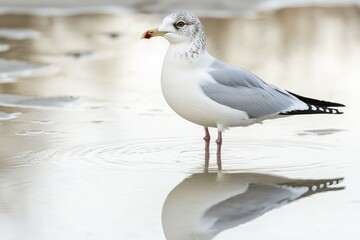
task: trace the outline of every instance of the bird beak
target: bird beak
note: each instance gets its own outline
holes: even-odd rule
[[[158,29],[151,29],[149,30],[144,33],[143,34],[141,37],[141,39],[149,39],[153,37],[159,36],[163,36],[168,32],[162,31],[158,31]]]

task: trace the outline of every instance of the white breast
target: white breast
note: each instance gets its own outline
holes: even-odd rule
[[[170,46],[165,58],[162,70],[161,83],[163,94],[167,102],[174,111],[182,117],[192,122],[203,126],[212,127],[222,127],[248,125],[252,123],[245,112],[234,109],[217,103],[206,96],[201,89],[201,84],[205,81],[214,81],[207,72],[213,60],[210,55],[204,56],[198,63],[186,63],[184,60],[177,58]]]

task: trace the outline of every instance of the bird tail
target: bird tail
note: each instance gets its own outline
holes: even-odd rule
[[[343,112],[342,112],[337,109],[331,107],[345,107],[345,105],[338,103],[331,102],[327,101],[319,100],[301,96],[288,91],[288,93],[299,99],[301,101],[307,104],[308,108],[309,109],[299,110],[293,110],[281,113],[279,114],[284,115],[290,115],[309,114],[343,114]]]

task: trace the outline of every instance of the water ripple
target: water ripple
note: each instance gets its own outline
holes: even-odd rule
[[[102,142],[78,144],[71,144],[63,142],[56,142],[49,146],[43,147],[39,149],[23,152],[9,160],[9,164],[19,166],[33,165],[56,164],[71,166],[95,165],[101,167],[115,169],[128,169],[132,171],[176,172],[192,172],[197,170],[202,170],[204,163],[204,159],[203,142],[198,139],[178,138],[168,138],[158,139],[151,139],[111,142]],[[225,143],[223,158],[224,169],[233,170],[249,170],[254,169],[280,170],[284,169],[291,170],[304,169],[318,167],[323,167],[323,162],[313,159],[306,159],[300,163],[280,156],[273,155],[280,151],[274,151],[274,148],[281,148],[290,153],[296,154],[297,152],[310,151],[323,151],[329,147],[319,143],[300,141],[283,141],[247,139],[239,141],[232,140]],[[215,143],[210,154],[215,155]],[[210,162],[215,162],[211,158]]]

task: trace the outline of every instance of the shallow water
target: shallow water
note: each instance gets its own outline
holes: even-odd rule
[[[0,96],[0,239],[166,239],[194,239],[359,239],[360,204],[359,147],[360,139],[359,104],[360,22],[359,8],[296,8],[262,13],[250,18],[202,18],[207,34],[209,52],[227,62],[249,69],[267,81],[303,95],[347,104],[343,115],[305,116],[290,117],[245,128],[235,128],[225,132],[222,161],[223,172],[216,172],[215,144],[212,144],[209,164],[204,159],[202,135],[203,129],[178,117],[166,104],[161,94],[159,80],[162,61],[168,44],[164,39],[138,40],[144,30],[158,26],[163,17],[137,14],[85,14],[70,16],[0,15],[0,29],[7,29],[7,38],[0,38],[0,46],[10,46],[1,53]],[[22,39],[8,37],[18,28]],[[27,38],[25,33],[36,33]]]

